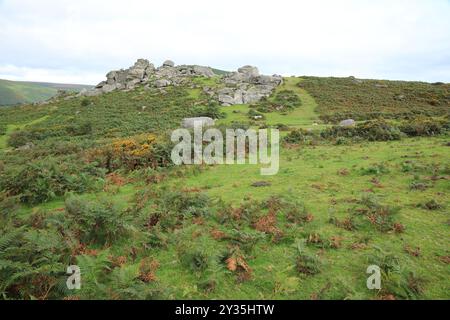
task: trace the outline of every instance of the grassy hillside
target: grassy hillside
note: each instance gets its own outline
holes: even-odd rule
[[[37,102],[46,100],[56,95],[59,89],[60,90],[79,91],[84,88],[89,88],[90,86],[81,85],[61,84],[30,82],[23,82],[4,80],[0,80],[0,106],[21,104]]]
[[[219,69],[212,68],[213,72],[217,75],[224,75],[229,73],[229,71],[226,71]]]
[[[409,93],[408,112],[419,116],[404,120],[404,114],[386,104],[386,96],[363,86],[346,90],[340,79],[286,78],[284,84],[265,101],[252,105],[218,107],[210,102],[201,89],[190,86],[167,89],[166,93],[141,87],[129,92],[114,92],[95,97],[56,101],[44,106],[4,107],[0,111],[0,295],[6,298],[32,299],[444,299],[449,299],[450,279],[448,239],[450,195],[449,138],[449,120],[441,104],[446,93],[428,86],[424,90],[439,101],[436,110],[421,101],[424,94],[417,83],[401,83],[402,90]],[[171,130],[177,128],[183,116],[217,115],[219,127],[282,127],[280,170],[276,176],[261,176],[256,165],[173,166],[169,158],[173,145],[169,140]],[[357,127],[343,129],[324,122],[331,114],[353,112],[359,116]],[[66,267],[75,264],[81,267],[83,287],[77,292],[66,290]],[[382,290],[368,290],[366,268],[374,264],[382,268]],[[196,79],[195,85],[219,86],[217,79]],[[389,118],[371,121],[374,112]],[[364,107],[369,100],[373,102],[371,109]]]
[[[314,98],[318,104],[318,111],[324,121],[335,122],[350,118],[358,120],[381,117],[393,119],[397,118],[410,118],[418,115],[433,116],[449,115],[450,111],[450,84],[437,83],[433,84],[417,82],[374,80],[364,80],[352,78],[328,78],[306,77],[300,86],[308,91]]]

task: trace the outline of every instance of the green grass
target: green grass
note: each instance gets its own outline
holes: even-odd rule
[[[281,147],[280,170],[276,176],[261,176],[258,165],[231,165],[167,168],[158,170],[134,169],[129,172],[124,168],[114,173],[126,179],[123,186],[111,185],[106,176],[96,191],[80,194],[82,200],[96,203],[105,198],[118,205],[129,228],[129,233],[103,246],[96,243],[79,243],[71,225],[64,224],[65,196],[53,197],[51,201],[33,206],[22,204],[10,225],[4,223],[3,228],[24,224],[29,231],[38,232],[44,245],[46,235],[51,241],[64,233],[62,243],[72,263],[83,255],[69,246],[81,244],[94,251],[86,253],[94,262],[101,263],[99,256],[103,253],[112,258],[126,258],[122,266],[110,266],[98,279],[99,286],[94,281],[84,280],[83,289],[75,294],[82,298],[129,298],[131,294],[156,286],[162,290],[158,298],[183,299],[307,299],[314,297],[324,299],[378,299],[382,293],[366,289],[368,258],[379,248],[396,256],[403,271],[412,271],[424,279],[423,291],[410,298],[431,299],[449,299],[450,269],[442,257],[448,257],[448,217],[450,183],[448,134],[436,137],[408,138],[391,142],[352,142],[339,146],[325,141],[313,146]],[[161,133],[177,127],[182,117],[190,116],[194,107],[205,103],[201,88],[168,89],[165,95],[141,88],[128,92],[117,92],[89,98],[89,104],[83,106],[80,99],[55,102],[47,106],[7,108],[0,108],[0,126],[5,134],[0,136],[0,174],[3,179],[3,169],[23,169],[28,163],[55,161],[66,171],[87,160],[85,151],[105,144],[116,138],[151,132]],[[238,245],[231,239],[213,239],[211,231],[258,234],[254,222],[243,217],[230,222],[219,220],[222,206],[237,208],[245,201],[263,201],[273,196],[289,197],[303,203],[314,219],[307,223],[289,223],[283,210],[276,213],[276,226],[285,235],[275,242],[269,234],[258,240],[253,248],[242,253],[251,271],[251,277],[239,281],[236,273],[227,268],[223,255]],[[330,214],[341,220],[358,211],[362,194],[375,194],[382,204],[401,209],[394,219],[405,227],[404,233],[380,232],[362,216],[358,216],[358,230],[349,231],[330,223]],[[319,129],[326,127],[318,120],[324,111],[305,88],[296,84],[306,81],[299,78],[286,78],[284,84],[276,90],[294,90],[300,97],[303,104],[285,116],[275,112],[265,114],[267,125],[282,123],[292,128]],[[161,248],[152,244],[160,234],[149,222],[155,213],[166,219],[176,199],[158,204],[165,196],[181,190],[182,194],[196,195],[200,191],[213,200],[200,220],[185,213],[195,205],[175,213],[176,225],[162,232]],[[318,257],[321,263],[320,273],[310,276],[296,272],[297,241],[318,233],[324,241],[336,236],[342,239],[341,247],[333,249],[307,245],[303,253]],[[16,130],[35,130],[44,136],[35,140],[36,148],[28,153],[5,149],[8,136]],[[181,257],[185,246],[199,250],[211,260],[207,270],[194,271],[183,263]],[[218,122],[227,125],[234,121],[248,122],[248,104],[220,108],[228,116]],[[146,284],[139,280],[136,271],[146,258],[156,259],[160,263],[154,275],[156,280]],[[60,129],[88,120],[93,126],[93,133],[81,137],[73,136]],[[53,257],[55,250],[41,251],[32,246],[31,255],[22,252],[13,258],[40,258],[44,251],[63,265],[66,261]],[[419,205],[434,200],[443,207],[434,211],[424,209]],[[197,78],[196,85],[216,85],[217,79]],[[429,187],[421,191],[410,188],[413,181],[425,182]],[[413,248],[420,247],[421,255],[416,258],[405,251],[406,246]],[[202,290],[202,283],[212,279],[216,286],[210,291]],[[36,186],[45,187],[47,171],[36,179]],[[26,220],[41,213],[47,221],[38,229],[39,220]],[[74,293],[63,294],[51,289],[51,297],[58,299]],[[262,181],[269,182],[271,186],[258,188],[251,185]],[[351,246],[368,239],[367,246],[356,249]],[[402,286],[394,285],[394,293],[398,299]],[[61,142],[63,147],[80,147],[56,152]],[[267,213],[265,209],[259,209],[256,218]],[[25,238],[23,246],[35,245]],[[62,180],[72,180],[72,176],[62,175]],[[52,136],[56,128],[63,134]],[[33,281],[22,283],[23,290]],[[387,286],[387,279],[383,278],[382,287]],[[120,273],[119,281],[111,275]],[[90,174],[88,170],[76,175]]]
[[[433,212],[417,208],[416,204],[431,199],[436,199],[448,208],[450,204],[448,180],[437,181],[433,188],[422,192],[409,190],[409,185],[413,178],[413,173],[406,174],[401,170],[403,162],[411,160],[422,166],[443,164],[450,155],[450,150],[442,148],[446,138],[422,138],[393,142],[382,142],[366,145],[336,146],[328,145],[281,151],[281,173],[272,177],[260,177],[258,166],[248,165],[214,166],[199,174],[188,175],[184,178],[172,178],[163,184],[176,189],[182,180],[184,188],[200,188],[213,198],[219,198],[236,207],[247,197],[262,200],[274,195],[290,195],[305,203],[309,212],[315,217],[313,222],[297,229],[295,237],[303,238],[312,233],[318,233],[323,237],[339,236],[343,238],[343,247],[338,249],[326,249],[319,255],[323,264],[322,273],[314,276],[299,276],[294,269],[296,251],[291,240],[275,244],[265,240],[256,246],[247,262],[253,271],[251,280],[237,284],[235,277],[223,265],[214,276],[219,285],[213,293],[205,293],[198,288],[198,275],[181,265],[178,259],[176,241],[196,231],[201,237],[191,241],[203,241],[208,249],[214,251],[225,249],[225,243],[211,239],[209,232],[213,229],[228,231],[210,217],[202,227],[186,223],[170,237],[174,238],[164,250],[151,250],[151,256],[159,261],[160,267],[156,273],[159,283],[171,288],[170,299],[309,299],[331,283],[331,288],[324,290],[324,299],[371,299],[376,297],[376,293],[365,288],[367,257],[378,247],[393,253],[400,259],[402,267],[413,271],[426,279],[425,291],[421,297],[425,299],[440,299],[448,296],[450,270],[439,258],[448,254],[447,240],[448,228],[446,222],[448,216],[443,209]],[[398,220],[407,227],[404,235],[385,234],[368,227],[352,232],[343,230],[329,223],[329,211],[333,210],[339,218],[344,218],[354,206],[353,202],[361,197],[368,189],[372,189],[383,203],[402,208]],[[117,193],[88,194],[84,199],[95,200],[104,195],[125,207],[134,204],[133,194],[143,187],[139,184],[130,184],[120,188]],[[378,177],[383,188],[376,188],[370,181],[372,176],[361,175],[361,169],[384,162],[390,172]],[[110,250],[118,255],[124,255],[126,247],[136,244],[132,238],[116,243]],[[57,200],[28,210],[44,209],[49,211],[64,207],[63,201]],[[362,250],[353,250],[348,247],[363,237],[369,237],[369,246]],[[417,258],[409,255],[403,250],[406,245],[421,248],[422,256]],[[253,188],[250,184],[262,180],[269,181],[273,185],[268,188]],[[344,168],[349,170],[349,174],[344,176],[337,173]],[[145,189],[152,190],[153,186],[144,186]],[[289,233],[290,229],[282,229]]]
[[[26,123],[18,124],[8,124],[6,130],[6,134],[4,135],[0,135],[0,150],[6,148],[7,146],[7,142],[10,134],[15,131],[17,130],[21,130],[29,126],[40,123],[48,118],[48,116],[44,116]]]
[[[424,276],[429,284],[423,298],[441,298],[448,295],[450,271],[447,266],[436,257],[447,255],[447,240],[448,227],[445,221],[449,218],[443,211],[431,212],[415,207],[417,203],[435,198],[448,208],[450,201],[448,194],[450,187],[448,180],[437,182],[433,188],[423,192],[409,191],[409,184],[413,178],[412,174],[403,174],[400,168],[405,159],[413,159],[423,164],[444,163],[450,155],[450,150],[441,148],[446,139],[416,139],[390,143],[385,142],[341,147],[329,146],[310,147],[283,151],[279,174],[272,177],[260,177],[258,166],[246,165],[216,166],[199,175],[188,178],[182,184],[189,188],[198,188],[204,190],[212,197],[219,197],[237,206],[246,197],[263,200],[272,195],[289,194],[304,202],[315,218],[314,222],[303,229],[306,234],[312,232],[324,235],[343,237],[344,248],[324,251],[322,258],[327,266],[321,274],[313,277],[299,278],[292,269],[295,252],[290,243],[278,245],[263,245],[253,253],[254,259],[249,263],[255,272],[255,278],[248,283],[237,285],[230,283],[222,290],[207,298],[249,298],[260,297],[266,299],[309,299],[310,295],[324,287],[329,281],[334,285],[327,294],[329,298],[373,298],[374,294],[365,288],[366,255],[376,246],[395,253],[402,260],[402,265]],[[353,199],[357,199],[369,189],[373,189],[384,203],[402,207],[399,219],[407,228],[404,235],[385,234],[369,229],[353,232],[342,230],[328,223],[330,208],[342,219],[352,207]],[[380,177],[382,188],[374,188],[370,176],[361,176],[359,170],[384,161],[392,172]],[[370,237],[370,247],[365,250],[353,250],[346,248],[362,236]],[[404,245],[419,246],[424,254],[421,258],[414,258],[404,252]],[[268,188],[255,188],[250,185],[259,180],[271,181],[272,186]],[[348,176],[339,175],[338,171],[345,168],[351,172]],[[175,286],[175,279],[163,278]],[[280,292],[272,291],[278,284]],[[420,155],[414,150],[421,150]]]
[[[291,90],[298,94],[302,102],[303,105],[286,114],[278,113],[280,112],[263,113],[266,119],[262,121],[269,125],[284,124],[292,128],[319,129],[326,127],[326,125],[320,124],[319,115],[316,111],[317,105],[313,98],[302,88],[298,87],[298,83],[302,82],[301,78],[292,77],[288,78],[284,78],[284,84],[276,89],[275,93],[284,90]],[[221,107],[221,110],[227,114],[226,118],[219,121],[218,123],[228,125],[235,121],[238,122],[248,122],[249,120],[247,113],[249,110],[249,106],[244,104],[225,107]],[[317,126],[313,125],[317,122]]]

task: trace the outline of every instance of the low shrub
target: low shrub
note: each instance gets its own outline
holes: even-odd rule
[[[4,231],[0,230],[0,259],[1,263],[0,274],[0,295],[4,299],[28,299],[32,298],[41,300],[50,299],[61,299],[65,292],[65,282],[68,278],[61,271],[67,269],[67,263],[70,258],[67,243],[63,237],[55,230],[37,230],[31,229],[27,230],[25,226]]]
[[[400,130],[408,136],[414,137],[415,136],[432,136],[437,135],[442,133],[446,130],[445,125],[445,120],[438,120],[431,118],[420,118],[412,120],[405,122],[403,122],[400,127]]]
[[[380,176],[378,175],[388,174],[390,171],[386,165],[387,164],[381,163],[379,164],[375,164],[366,168],[361,168],[360,173],[361,171],[361,175],[373,175]]]
[[[280,131],[288,131],[290,130],[289,126],[285,125],[286,124],[278,123],[280,124],[276,124],[275,127],[277,129]]]
[[[258,103],[250,106],[251,110],[255,109],[256,110],[261,113],[280,112],[287,112],[299,107],[303,104],[300,98],[294,91],[290,90],[283,90],[278,92],[274,95],[272,100],[265,98],[261,99]]]
[[[48,139],[54,137],[68,137],[66,136],[75,137],[89,135],[93,133],[93,127],[90,121],[83,121],[81,122],[77,122],[66,125],[59,125],[51,127],[43,128],[31,128],[12,132],[8,140],[8,145],[12,147],[17,148],[31,142],[36,142]]]
[[[443,208],[443,206],[434,199],[431,200],[423,203],[418,204],[418,207],[423,209],[432,211],[439,210]]]
[[[355,127],[348,127],[334,126],[325,130],[321,132],[321,137],[327,139],[336,139],[340,137],[349,138],[355,138],[359,137],[371,141],[381,141],[400,140],[402,135],[399,129],[394,125],[382,119],[378,119],[359,124]]]
[[[410,272],[401,265],[401,260],[395,255],[389,252],[385,252],[380,247],[375,247],[375,251],[368,255],[368,264],[372,265],[376,265],[380,267],[382,275],[382,281],[383,285],[380,294],[384,296],[392,297],[392,299],[420,299],[421,295],[423,294],[425,281],[422,277],[417,276],[414,272]]]
[[[154,169],[160,167],[166,167],[171,165],[171,153],[173,146],[170,141],[162,140],[157,140],[156,135],[140,135],[124,139],[119,139],[106,146],[89,150],[86,154],[86,161],[94,164],[99,167],[104,168],[111,172],[121,169],[132,171],[141,168],[149,167]]]
[[[111,244],[120,237],[126,234],[129,229],[123,211],[119,209],[116,205],[108,201],[92,202],[85,201],[78,197],[72,196],[66,199],[65,205],[67,220],[67,228],[74,231],[82,243]]]
[[[311,140],[312,138],[316,138],[315,134],[311,132],[307,131],[303,129],[296,129],[292,131],[285,137],[284,137],[283,141],[289,144],[295,144],[304,143]]]
[[[401,233],[404,229],[403,225],[399,223],[394,220],[395,215],[401,210],[397,207],[392,207],[388,205],[382,205],[376,196],[369,194],[367,195],[363,195],[361,200],[358,202],[363,206],[356,209],[355,214],[356,216],[361,215],[365,217],[366,221],[369,221],[375,228],[381,232],[394,232]]]
[[[6,222],[10,220],[16,213],[19,207],[20,202],[17,196],[15,197],[11,197],[6,194],[6,192],[1,192],[0,190],[0,222],[2,226],[0,228],[6,226]]]
[[[261,113],[254,110],[255,109],[250,109],[248,112],[248,116],[250,119],[257,120],[265,120],[265,116]]]
[[[294,91],[290,90],[284,90],[277,92],[274,98],[274,103],[283,107],[283,112],[285,109],[290,110],[291,110],[298,107],[302,105],[302,102],[300,98]]]
[[[90,105],[90,100],[87,98],[83,98],[80,103],[81,106],[85,107],[89,105]]]
[[[319,274],[321,271],[321,263],[317,255],[310,254],[305,251],[303,242],[297,242],[296,246],[298,250],[298,254],[296,258],[296,262],[295,267],[297,272],[301,274],[308,275],[310,276]]]
[[[95,182],[97,178],[102,176],[102,172],[97,170],[91,170],[94,169],[87,165],[78,165],[68,162],[61,164],[49,159],[46,159],[27,164],[19,168],[13,168],[1,174],[0,185],[0,189],[5,190],[8,194],[19,197],[21,202],[29,204],[36,204],[49,201],[68,192],[82,193],[95,188]]]
[[[209,117],[213,119],[221,119],[226,118],[226,113],[220,111],[220,108],[217,102],[213,101],[209,101],[206,107],[202,108],[199,108],[195,109],[194,116],[199,117]]]

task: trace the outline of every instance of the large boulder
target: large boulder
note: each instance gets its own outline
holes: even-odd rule
[[[238,104],[243,104],[244,102],[243,97],[244,93],[245,92],[239,89],[229,88],[223,88],[218,91],[218,100],[222,105],[227,106]]]
[[[136,78],[128,80],[126,84],[125,85],[126,89],[131,90],[135,88],[136,88],[137,85],[140,84],[142,80],[138,78]],[[119,84],[118,89],[120,86]]]
[[[116,84],[107,84],[105,85],[101,88],[102,93],[103,92],[106,93],[111,92],[117,89],[117,88]]]
[[[101,90],[101,92],[108,92],[112,91],[116,89],[131,89],[135,88],[137,84],[141,82],[145,82],[148,77],[154,73],[155,69],[154,65],[145,59],[138,59],[133,66],[128,69],[124,70],[116,70],[109,72],[106,76],[107,80],[99,83],[95,88]]]
[[[255,77],[259,76],[259,71],[257,67],[247,65],[238,69],[238,73],[244,74],[245,75],[249,77]]]
[[[255,103],[259,101],[264,97],[270,95],[271,91],[266,89],[262,86],[254,86],[244,93],[243,98],[243,103],[248,104],[250,104]]]
[[[283,83],[283,79],[282,76],[275,75],[271,76],[268,76],[263,75],[256,77],[253,82],[256,84],[269,85],[274,85],[278,86],[282,84]]]
[[[161,88],[166,87],[172,84],[171,83],[169,80],[165,79],[160,79],[155,81],[155,85],[157,88]]]
[[[209,67],[195,65],[195,66],[192,67],[192,69],[195,75],[198,75],[210,78],[210,77],[214,77],[215,75],[214,71]]]
[[[139,79],[141,80],[153,73],[155,69],[154,65],[149,62],[148,60],[144,59],[138,59],[134,65],[128,70],[128,79]]]
[[[270,96],[274,89],[283,83],[283,77],[276,75],[270,76],[260,75],[258,69],[252,66],[243,66],[236,72],[229,73],[223,77],[223,82],[226,87],[227,88],[219,90],[217,96],[219,101],[223,106],[227,106],[235,104],[243,104],[255,103],[261,100],[262,98]]]
[[[339,126],[344,127],[352,127],[356,125],[356,124],[355,120],[351,119],[346,119],[348,120],[344,120],[339,123]]]
[[[166,60],[166,62],[165,60],[162,66],[165,67],[174,67],[175,65],[175,63],[174,62],[170,60]]]
[[[215,124],[215,120],[211,118],[207,117],[196,117],[192,118],[186,118],[182,120],[182,127],[188,129],[194,128],[194,126],[196,123],[200,123],[203,127],[207,127],[214,126]]]

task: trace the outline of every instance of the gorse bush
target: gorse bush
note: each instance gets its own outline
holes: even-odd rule
[[[371,141],[380,141],[401,140],[401,133],[399,129],[394,125],[384,120],[374,120],[372,121],[368,121],[364,123],[359,124],[355,127],[347,127],[335,126],[326,130],[321,132],[321,137],[327,139],[333,138],[335,139],[340,137],[349,138],[360,138],[365,139]]]
[[[292,131],[285,137],[284,137],[283,141],[290,144],[295,144],[304,143],[311,140],[311,139],[316,137],[314,133],[306,131],[307,130],[301,129],[296,129]]]
[[[156,136],[151,134],[130,137],[126,139],[119,139],[114,141],[106,146],[89,150],[86,154],[86,159],[90,162],[102,168],[107,169],[109,173],[119,169],[131,171],[138,169],[147,167],[154,168],[170,166],[172,162],[170,157],[173,145],[170,141],[158,141]]]
[[[403,122],[400,126],[400,130],[404,133],[409,136],[432,136],[440,134],[446,132],[446,121],[437,119],[425,118],[421,118]]]
[[[363,123],[359,123],[354,127],[333,126],[320,132],[320,134],[302,129],[296,129],[291,131],[288,135],[284,137],[283,141],[290,144],[304,144],[319,139],[328,140],[332,140],[339,145],[344,144],[349,141],[358,141],[362,140],[375,141],[386,141],[399,140],[404,136],[432,136],[444,133],[448,131],[447,125],[447,120],[428,118],[424,119],[415,119],[398,124],[382,119],[371,120]]]

